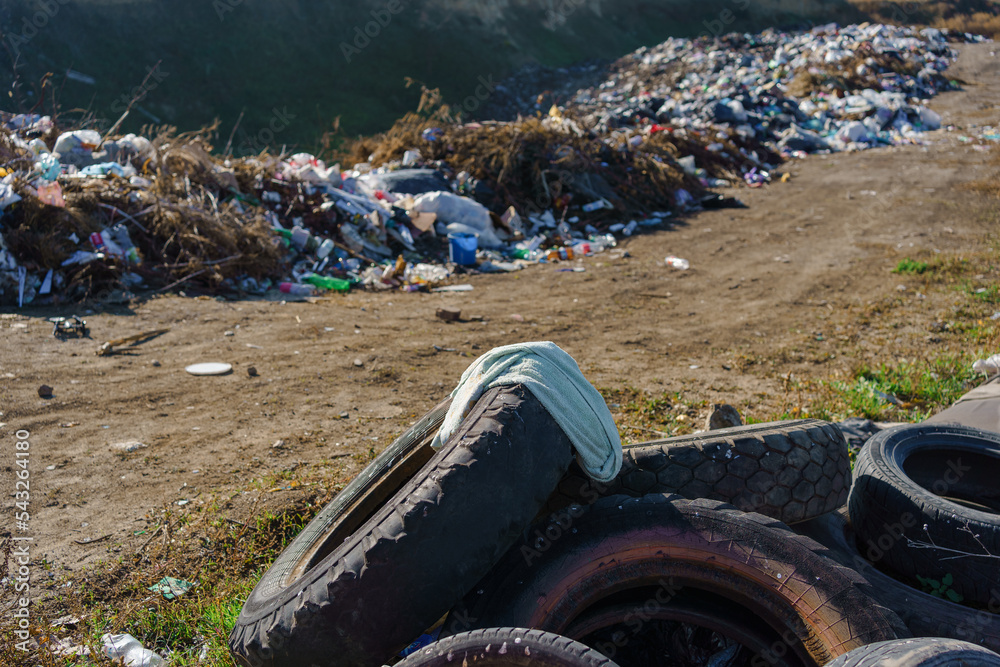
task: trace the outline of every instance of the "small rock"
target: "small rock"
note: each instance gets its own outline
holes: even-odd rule
[[[743,423],[740,415],[736,408],[728,404],[712,404],[712,410],[706,420],[705,429],[712,430],[741,426]]]
[[[157,360],[153,360],[150,364],[154,367],[161,367],[161,362]]]
[[[51,398],[53,395],[53,388],[47,385],[42,384],[38,389],[38,393],[39,397],[44,398]]]
[[[511,315],[511,319],[518,322],[524,322],[524,317],[520,314],[515,313]]]
[[[228,330],[224,332],[224,336],[228,336],[227,337],[236,335],[235,334],[235,332],[230,330]]]
[[[445,308],[438,308],[435,313],[436,317],[447,322],[453,322],[461,319],[461,312],[460,310]]]
[[[363,362],[360,358],[357,358],[353,361],[353,365],[357,367],[363,367]]]
[[[280,449],[285,447],[286,445],[285,441],[281,439],[279,439],[272,444],[272,448],[276,449]]]
[[[249,377],[258,377],[258,374],[259,376],[257,369],[253,366],[251,366],[247,368],[247,372]]]
[[[340,413],[339,417],[343,419],[347,419],[349,417],[349,413],[345,411],[345,412]]]

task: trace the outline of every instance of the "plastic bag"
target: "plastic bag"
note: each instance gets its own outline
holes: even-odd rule
[[[480,247],[494,248],[503,244],[496,235],[488,209],[474,200],[448,192],[434,192],[421,195],[414,200],[413,211],[420,212],[434,213],[438,215],[438,219],[449,225],[449,232],[457,231],[451,228],[451,224],[459,224],[471,229],[478,236]]]

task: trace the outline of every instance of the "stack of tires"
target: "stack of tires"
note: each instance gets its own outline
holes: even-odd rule
[[[527,388],[516,385],[489,390],[439,451],[429,447],[449,405],[443,402],[385,450],[305,528],[267,571],[246,602],[229,640],[236,662],[246,666],[384,665],[430,627],[441,639],[410,653],[401,665],[715,665],[873,665],[889,654],[896,665],[996,664],[1000,662],[941,662],[954,651],[977,652],[972,646],[885,644],[911,635],[903,619],[912,616],[878,579],[862,576],[843,518],[834,512],[846,502],[851,480],[847,446],[837,427],[814,419],[739,427],[625,447],[623,471],[609,485],[590,481],[575,464],[571,442]],[[834,545],[830,548],[787,525],[794,522]],[[985,483],[987,479],[967,473],[968,484]],[[899,661],[910,652],[923,662]]]
[[[859,572],[869,581],[878,599],[900,616],[914,636],[962,639],[1000,653],[1000,438],[1000,434],[958,425],[923,424],[899,427],[876,434],[859,452],[854,469],[854,481],[846,509],[799,525],[799,530],[824,544],[838,562]]]

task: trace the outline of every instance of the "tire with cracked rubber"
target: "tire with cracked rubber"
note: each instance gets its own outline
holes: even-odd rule
[[[846,507],[836,512],[796,525],[795,530],[815,540],[830,550],[830,557],[860,573],[870,584],[874,595],[880,603],[896,612],[915,637],[940,637],[966,641],[981,645],[995,652],[1000,652],[1000,581],[993,589],[988,609],[975,609],[923,592],[878,570],[871,562],[882,558],[882,548],[874,541],[865,542],[860,551],[853,530],[847,518]]]
[[[982,647],[967,642],[951,639],[932,637],[922,637],[875,643],[852,651],[829,663],[827,667],[1000,667],[1000,655]]]
[[[229,648],[240,665],[255,667],[288,667],[328,663],[333,655],[341,665],[381,665],[447,612],[513,543],[549,497],[573,458],[571,442],[538,400],[522,384],[487,390],[441,450],[430,449],[432,415],[401,444],[395,442],[314,518],[277,559],[250,594],[230,635]]]
[[[650,629],[651,622],[685,623],[712,630],[753,650],[755,664],[821,665],[846,652],[872,642],[909,635],[897,615],[876,602],[862,576],[826,557],[826,549],[775,520],[709,499],[690,500],[663,494],[652,494],[641,498],[609,497],[588,506],[571,506],[548,524],[535,524],[474,589],[454,608],[445,623],[445,635],[479,627],[507,626],[535,627],[589,643],[587,638],[624,623],[626,640]],[[613,652],[604,653],[624,666],[630,664]],[[671,664],[661,654],[654,664]]]
[[[957,601],[988,606],[1000,579],[1000,434],[962,426],[929,424],[894,427],[874,435],[858,454],[848,506],[859,544],[880,543],[886,548],[877,566],[917,584],[917,577],[938,583],[941,593]]]
[[[837,425],[814,419],[804,419],[748,425],[628,445],[623,448],[623,465],[620,473],[608,484],[593,482],[574,464],[545,509],[550,512],[572,504],[590,504],[600,497],[622,494],[637,497],[650,493],[676,493],[687,498],[708,498],[729,503],[745,511],[757,512],[787,523],[794,523],[833,511],[846,501],[851,479],[850,463],[847,444]]]
[[[479,667],[535,666],[544,667],[618,667],[614,662],[602,654],[576,641],[552,633],[521,628],[491,628],[462,633],[439,640],[415,652],[399,663],[395,667],[443,667],[453,665],[473,664]]]

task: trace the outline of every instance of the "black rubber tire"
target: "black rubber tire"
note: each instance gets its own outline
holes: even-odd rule
[[[381,665],[447,612],[512,544],[541,508],[573,458],[571,442],[538,400],[522,384],[487,390],[445,446],[435,452],[427,446],[382,454],[299,534],[269,569],[247,599],[228,642],[238,664],[256,667],[295,667],[314,664]]]
[[[729,503],[742,510],[760,513],[787,523],[794,523],[833,511],[846,501],[851,479],[847,442],[835,424],[813,419],[807,419],[740,426],[624,446],[623,465],[618,476],[607,485],[590,480],[576,465],[572,467],[545,509],[551,512],[573,504],[590,504],[600,497],[622,494],[637,497],[650,493],[676,493],[688,499],[708,498]]]
[[[763,631],[774,639],[774,652],[789,655],[785,664],[822,665],[841,654],[866,644],[909,635],[898,616],[872,599],[864,578],[826,557],[826,550],[810,539],[797,535],[781,522],[708,499],[690,500],[668,495],[654,494],[636,499],[619,496],[602,499],[588,507],[573,506],[555,523],[534,527],[452,611],[445,623],[445,635],[479,627],[513,626],[537,628],[575,638],[574,624],[597,608],[638,591],[646,598],[637,604],[651,615],[650,603],[657,609],[670,609],[674,603],[694,605],[716,599],[730,611],[732,626],[747,625],[749,635]],[[758,654],[757,658],[773,664],[774,655]]]
[[[932,637],[922,637],[875,643],[852,651],[829,663],[828,667],[1000,667],[1000,655],[976,645],[957,640]]]
[[[795,530],[812,538],[830,550],[830,556],[843,565],[859,572],[870,584],[874,595],[880,603],[896,612],[915,637],[942,637],[966,641],[981,645],[993,651],[1000,652],[1000,581],[992,590],[991,599],[995,600],[989,611],[970,608],[924,592],[897,580],[876,569],[869,559],[876,560],[881,559],[881,548],[875,543],[865,544],[860,552],[853,532],[844,509],[797,525]]]
[[[917,575],[939,581],[951,574],[950,587],[964,598],[963,602],[983,605],[998,604],[1000,600],[991,600],[991,592],[1000,580],[1000,434],[956,425],[908,425],[893,428],[876,434],[859,453],[855,465],[854,481],[848,504],[851,520],[861,547],[869,542],[885,545],[883,558],[875,565],[914,582]]]
[[[507,666],[574,667],[617,667],[616,663],[600,653],[576,641],[551,633],[520,628],[492,628],[462,633],[439,640],[412,654],[395,667],[440,667],[456,665],[474,664],[478,667]]]

